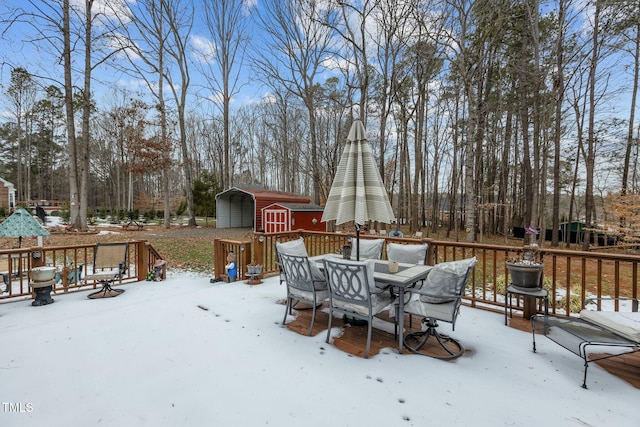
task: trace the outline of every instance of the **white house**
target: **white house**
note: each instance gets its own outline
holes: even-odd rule
[[[15,188],[13,184],[7,181],[0,177],[0,208],[5,208],[9,214],[11,212],[15,209],[16,203],[16,192]]]

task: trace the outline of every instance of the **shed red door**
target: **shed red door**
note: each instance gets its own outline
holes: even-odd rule
[[[283,232],[290,231],[290,227],[288,222],[288,210],[282,210],[268,209],[264,211],[265,216],[264,221],[265,219],[265,230],[267,233],[278,232]]]

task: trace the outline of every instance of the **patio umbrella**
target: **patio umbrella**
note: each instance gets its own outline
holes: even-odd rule
[[[21,245],[22,237],[43,236],[48,236],[51,234],[32,217],[24,208],[18,209],[4,221],[0,225],[0,237],[19,237],[19,248]]]
[[[386,223],[390,223],[395,220],[388,196],[375,162],[371,149],[366,137],[366,133],[363,123],[359,120],[355,120],[349,132],[346,144],[332,185],[322,217],[322,221],[335,220],[337,225],[352,221],[356,224],[356,259],[359,260],[359,242],[360,226],[369,221],[376,221]]]

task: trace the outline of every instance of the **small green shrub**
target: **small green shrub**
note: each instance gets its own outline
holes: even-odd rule
[[[176,213],[179,217],[181,215],[187,210],[187,202],[186,200],[182,200],[179,204],[177,208]]]
[[[574,284],[570,286],[569,303],[570,313],[579,313],[583,308],[582,300],[581,296],[582,292],[582,288],[580,284]],[[563,297],[557,300],[557,305],[561,308],[565,308],[567,303],[567,296],[563,296]]]
[[[582,309],[582,301],[580,296],[572,293],[569,297],[569,307],[571,313],[579,313]],[[564,296],[557,301],[557,306],[560,308],[566,308],[567,298],[568,297]]]
[[[506,292],[506,282],[505,275],[500,275],[495,278],[495,279],[493,287],[494,293],[497,295],[504,295]]]

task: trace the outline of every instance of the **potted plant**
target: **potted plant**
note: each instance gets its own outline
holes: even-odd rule
[[[518,256],[508,259],[506,264],[511,280],[511,284],[520,288],[540,288],[544,266],[536,239],[539,231],[530,226],[525,229],[525,243]]]
[[[252,263],[247,265],[248,273],[249,276],[257,276],[261,275],[263,266],[260,264],[256,264]]]
[[[263,267],[261,264],[257,264],[253,262],[247,265],[247,276],[249,276],[249,280],[245,283],[252,285],[262,283],[260,277],[262,273]]]

